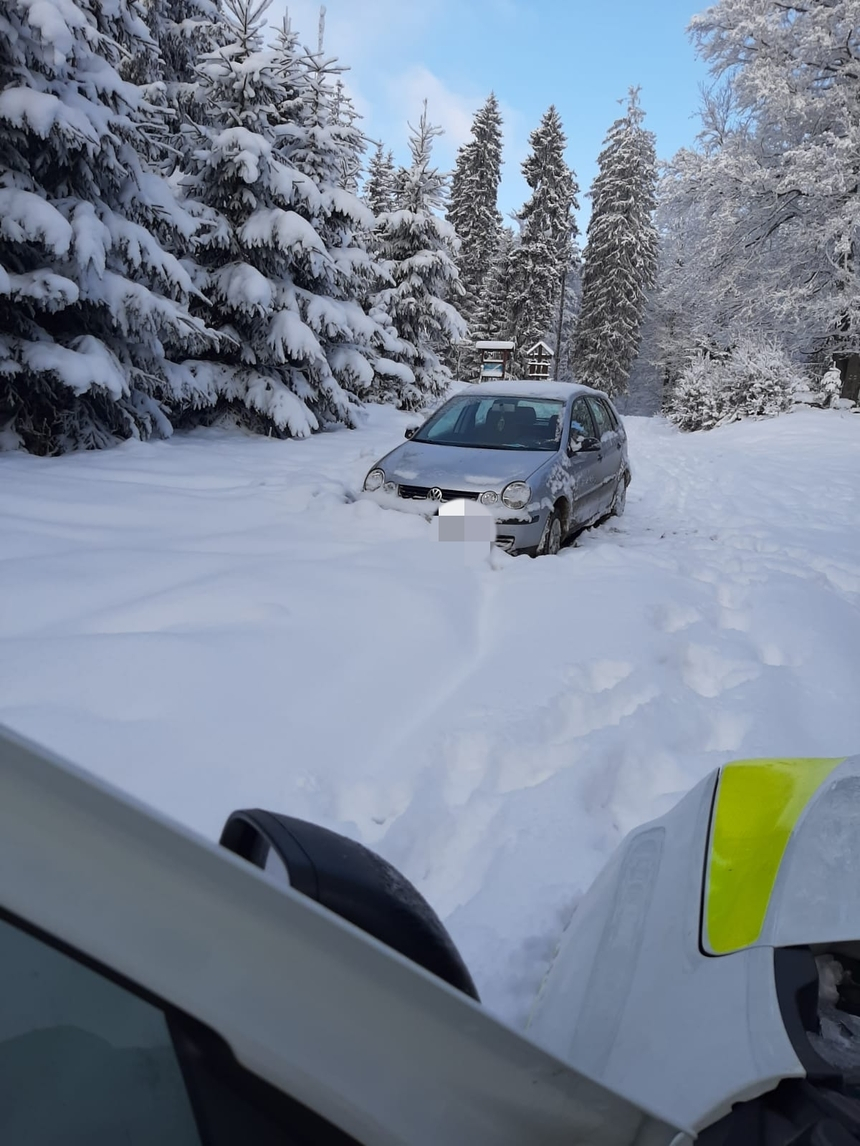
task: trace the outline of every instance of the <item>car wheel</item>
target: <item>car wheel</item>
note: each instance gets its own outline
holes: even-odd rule
[[[538,555],[555,555],[559,553],[563,538],[563,531],[561,518],[557,510],[553,510],[549,515],[538,550]]]
[[[610,511],[610,515],[619,517],[623,514],[626,507],[626,500],[627,484],[626,474],[622,473],[619,477]]]

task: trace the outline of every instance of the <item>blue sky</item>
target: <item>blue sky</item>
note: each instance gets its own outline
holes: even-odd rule
[[[528,192],[519,167],[528,150],[528,136],[550,103],[556,103],[568,137],[568,159],[580,182],[580,222],[584,227],[589,205],[585,195],[596,172],[597,158],[608,127],[619,114],[629,85],[640,85],[646,126],[656,133],[658,154],[663,159],[696,138],[698,86],[708,78],[684,31],[692,15],[708,6],[700,0],[456,0],[326,0],[326,47],[351,69],[346,76],[368,135],[390,145],[399,161],[406,158],[407,120],[416,122],[426,96],[431,119],[445,128],[435,155],[443,170],[452,167],[457,147],[467,138],[472,115],[494,89],[505,117],[505,163],[499,204],[504,214],[520,206]],[[319,4],[314,0],[274,0],[268,16],[278,23],[286,6],[304,42],[316,44]]]

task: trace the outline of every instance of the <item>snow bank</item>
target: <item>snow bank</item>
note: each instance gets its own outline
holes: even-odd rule
[[[731,759],[764,754],[831,756],[860,747],[860,587],[859,416],[803,410],[776,420],[682,436],[660,420],[628,419],[634,478],[624,519],[595,530],[554,559],[498,558],[495,567],[467,568],[420,515],[391,511],[356,496],[366,472],[415,417],[373,407],[365,428],[292,443],[212,431],[51,461],[17,454],[0,455],[0,718],[215,838],[233,807],[267,806],[322,823],[375,847],[413,879],[447,921],[488,1005],[515,1023],[523,1022],[561,930],[602,863],[627,829],[665,810],[707,771]]]

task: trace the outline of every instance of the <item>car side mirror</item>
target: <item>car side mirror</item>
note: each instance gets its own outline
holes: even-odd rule
[[[571,455],[581,452],[593,452],[600,449],[600,442],[597,438],[591,437],[579,437],[577,438],[571,437],[569,441],[568,451]]]
[[[468,970],[444,926],[417,890],[391,864],[353,840],[306,821],[257,809],[232,812],[226,823],[219,843],[261,869],[276,870],[272,856],[282,864],[290,886],[476,1000],[481,1001]]]
[[[404,436],[406,439],[410,439],[414,437],[420,427],[416,426],[412,426],[406,428]]]

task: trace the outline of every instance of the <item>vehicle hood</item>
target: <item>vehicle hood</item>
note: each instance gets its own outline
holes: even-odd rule
[[[510,482],[526,479],[557,455],[546,451],[522,451],[464,447],[454,447],[420,442],[408,441],[393,450],[378,463],[386,475],[386,479],[402,485],[434,486],[480,492],[490,489],[500,490]]]

